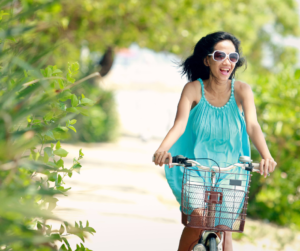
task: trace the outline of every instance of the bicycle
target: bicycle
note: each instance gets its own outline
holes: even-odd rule
[[[172,157],[172,165],[184,167],[182,184],[181,201],[182,224],[188,227],[203,229],[203,234],[199,238],[198,243],[193,247],[193,251],[221,251],[225,248],[224,235],[225,231],[236,232],[243,232],[245,224],[247,206],[248,202],[248,196],[251,179],[252,174],[248,173],[253,171],[258,172],[259,163],[253,163],[249,156],[241,156],[238,160],[242,163],[238,163],[222,168],[218,166],[207,167],[202,165],[196,161],[180,155]],[[235,173],[228,173],[228,171],[239,167],[247,172],[240,171]],[[216,183],[216,174],[220,174]],[[166,159],[165,163],[168,164],[170,160]],[[217,183],[221,180],[222,186]],[[226,171],[226,175],[220,176]],[[220,238],[217,234],[218,231]]]

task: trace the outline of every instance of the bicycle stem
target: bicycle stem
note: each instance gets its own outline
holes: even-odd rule
[[[208,226],[206,227],[214,227],[215,219],[215,204],[213,203],[208,203]],[[211,181],[212,187],[215,187],[216,180],[215,175],[216,177],[216,173],[217,172],[213,171],[211,173]]]

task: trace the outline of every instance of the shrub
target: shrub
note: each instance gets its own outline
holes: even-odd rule
[[[72,250],[66,237],[70,234],[77,235],[83,243],[87,233],[96,233],[87,221],[84,225],[80,220],[73,225],[53,215],[52,210],[56,207],[57,195],[66,195],[70,187],[65,187],[64,180],[66,176],[72,177],[73,172],[79,172],[81,166],[80,161],[84,155],[80,148],[78,156],[69,167],[65,165],[64,159],[69,153],[62,148],[60,142],[76,131],[76,121],[73,117],[77,114],[88,114],[88,107],[93,106],[94,102],[83,94],[77,95],[72,92],[72,88],[79,82],[75,82],[75,76],[79,69],[79,63],[69,63],[67,75],[55,66],[48,66],[40,71],[34,66],[47,53],[43,52],[32,54],[26,53],[27,42],[26,37],[29,33],[33,34],[34,29],[33,25],[26,25],[25,19],[30,17],[36,8],[22,12],[13,12],[9,6],[0,11],[0,25],[2,29],[0,33],[0,138],[0,198],[1,202],[0,213],[0,250],[8,250],[21,251]],[[48,220],[56,220],[61,222],[60,229],[54,229],[48,224]],[[81,243],[75,250],[90,250]]]
[[[115,140],[118,135],[118,117],[113,92],[105,90],[100,87],[90,83],[91,84],[80,85],[75,91],[75,93],[89,93],[89,97],[93,100],[95,100],[95,104],[89,111],[89,116],[84,116],[79,114],[77,118],[78,121],[77,126],[79,133],[75,135],[69,140],[73,141],[96,142],[111,141]]]
[[[249,206],[248,212],[251,217],[267,219],[281,225],[287,225],[296,227],[300,230],[300,219],[299,215],[300,207],[300,164],[298,158],[300,151],[300,101],[299,97],[300,89],[300,70],[294,70],[287,67],[280,72],[276,74],[260,76],[256,79],[256,83],[253,89],[256,96],[257,113],[259,122],[266,136],[267,143],[273,157],[278,164],[275,171],[266,179],[258,174],[254,174],[251,184]],[[258,152],[253,147],[252,154],[254,160],[260,159]]]

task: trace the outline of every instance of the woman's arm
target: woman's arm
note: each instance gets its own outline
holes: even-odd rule
[[[260,165],[260,173],[266,177],[269,172],[273,172],[277,164],[272,157],[270,153],[260,126],[257,120],[256,107],[255,109],[254,98],[253,93],[250,86],[244,83],[240,83],[239,94],[241,98],[241,102],[243,109],[245,117],[247,132],[251,140],[256,148],[260,154],[262,158]]]
[[[171,128],[154,155],[155,157],[155,164],[162,166],[164,163],[166,158],[169,158],[169,164],[171,167],[172,157],[168,151],[184,132],[186,127],[190,111],[193,103],[197,98],[197,94],[202,93],[199,91],[197,91],[196,84],[195,82],[191,82],[186,84],[182,92],[180,100],[178,105],[177,112],[174,124],[172,128]]]

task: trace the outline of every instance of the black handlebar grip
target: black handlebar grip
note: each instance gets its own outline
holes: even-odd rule
[[[184,163],[182,162],[186,160],[189,159],[181,155],[177,155],[177,156],[172,157],[172,163]],[[165,164],[169,164],[169,158],[166,158],[165,160]],[[155,159],[155,156],[153,156],[152,160],[154,163]]]
[[[252,172],[254,167],[253,167],[252,163],[249,163],[248,167],[245,167],[245,170],[250,171]]]

